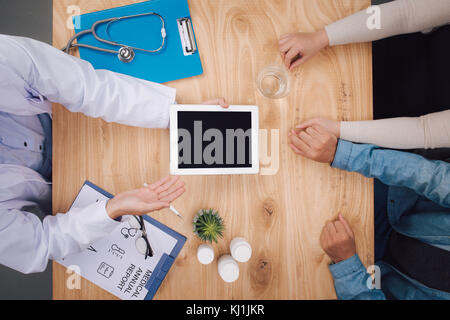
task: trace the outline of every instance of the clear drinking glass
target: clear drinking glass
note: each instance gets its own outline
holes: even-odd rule
[[[289,92],[289,75],[284,66],[276,64],[272,64],[264,67],[262,71],[259,73],[257,81],[258,89],[265,97],[273,99],[279,99],[285,97]]]

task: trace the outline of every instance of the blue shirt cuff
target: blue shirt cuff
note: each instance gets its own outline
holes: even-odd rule
[[[332,275],[335,280],[346,276],[352,274],[352,273],[361,271],[361,269],[365,270],[364,266],[360,260],[357,254],[355,254],[355,255],[350,258],[349,258],[338,263],[329,265],[329,268]]]
[[[346,170],[348,166],[349,161],[353,146],[353,143],[343,140],[339,140],[334,160],[331,166],[334,168],[338,168],[344,170]]]

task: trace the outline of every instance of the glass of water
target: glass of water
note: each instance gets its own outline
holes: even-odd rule
[[[263,70],[259,73],[257,81],[258,89],[265,97],[273,99],[279,99],[285,97],[289,92],[289,75],[284,66],[275,64],[271,64],[263,68]]]

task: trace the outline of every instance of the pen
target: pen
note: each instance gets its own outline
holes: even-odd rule
[[[169,209],[178,217],[182,219],[183,219],[183,216],[171,205]]]
[[[171,212],[181,219],[183,219],[183,217],[171,204],[169,208]],[[146,188],[150,186],[146,183],[144,183],[144,187],[146,187]]]

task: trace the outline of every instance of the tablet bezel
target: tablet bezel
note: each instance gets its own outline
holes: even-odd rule
[[[170,106],[170,173],[173,175],[227,175],[250,174],[259,174],[259,110],[257,106],[237,105],[230,106],[227,110],[218,105],[184,105],[178,104]],[[178,166],[178,112],[187,111],[212,112],[216,111],[225,112],[251,112],[252,145],[251,147],[252,157],[252,167],[244,168],[221,168],[181,169]]]

